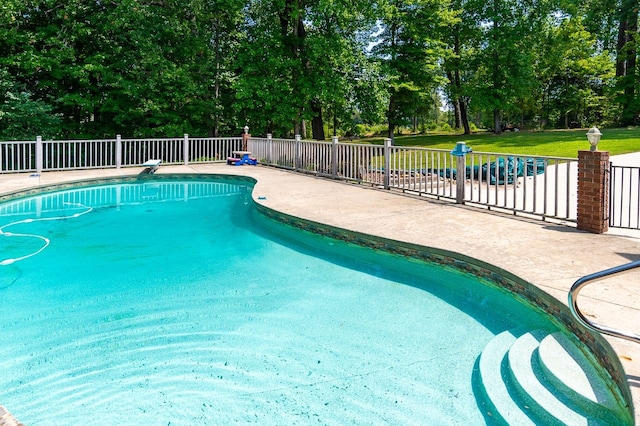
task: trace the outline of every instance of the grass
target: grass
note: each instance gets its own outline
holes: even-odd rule
[[[586,138],[586,129],[577,130],[561,130],[537,132],[506,132],[500,135],[484,132],[476,133],[471,135],[453,134],[435,134],[402,136],[396,137],[394,143],[399,146],[410,146],[440,149],[453,149],[458,141],[463,141],[476,152],[489,152],[496,153],[576,158],[579,150],[589,150],[589,144]],[[616,155],[640,151],[640,128],[636,127],[629,128],[601,129],[603,135],[597,150],[609,151],[610,155]],[[384,138],[371,138],[355,141],[362,143],[383,144]]]

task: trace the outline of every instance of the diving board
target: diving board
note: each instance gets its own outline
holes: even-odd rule
[[[149,174],[153,174],[157,169],[162,162],[162,160],[158,159],[151,159],[142,164],[143,167],[147,167],[148,168],[148,172]]]

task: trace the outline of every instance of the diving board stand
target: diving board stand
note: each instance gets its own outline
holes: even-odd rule
[[[162,160],[158,159],[151,159],[142,164],[142,166],[148,168],[144,171],[150,174],[153,174],[157,170],[159,166],[162,162]]]

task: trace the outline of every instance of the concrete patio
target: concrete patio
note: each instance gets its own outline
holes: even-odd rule
[[[371,188],[367,186],[340,182],[259,166],[232,167],[222,164],[194,165],[183,166],[161,166],[156,173],[196,173],[229,174],[250,176],[258,180],[252,196],[256,202],[283,213],[349,230],[456,252],[499,267],[524,279],[566,304],[569,289],[575,281],[585,275],[640,259],[640,231],[612,231],[602,236],[579,231],[571,225],[534,220],[461,205]],[[580,306],[588,317],[601,324],[634,332],[640,332],[640,286],[636,285],[640,278],[640,271],[592,284],[580,294]],[[62,182],[118,176],[134,175],[141,172],[142,167],[106,170],[89,170],[66,172],[47,172],[37,176],[26,174],[0,174],[0,194]],[[626,372],[636,408],[636,420],[640,420],[640,345],[608,336],[607,339],[616,351]]]

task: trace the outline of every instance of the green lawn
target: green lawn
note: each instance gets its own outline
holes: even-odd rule
[[[589,150],[590,145],[587,140],[585,128],[578,130],[562,130],[538,132],[506,132],[500,135],[483,132],[470,135],[454,134],[433,134],[395,137],[395,145],[422,147],[438,149],[453,149],[457,141],[463,141],[476,152],[489,152],[577,158],[579,150]],[[603,135],[597,150],[609,151],[611,155],[615,155],[640,151],[640,128],[636,127],[608,129],[601,129]],[[355,141],[362,143],[383,144],[383,138],[372,138]]]

